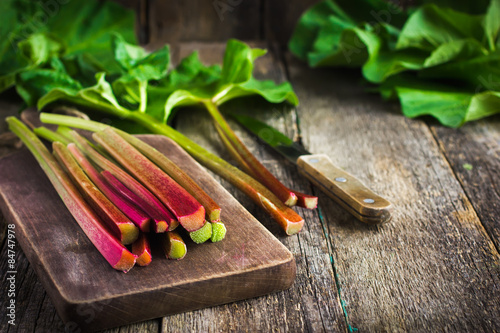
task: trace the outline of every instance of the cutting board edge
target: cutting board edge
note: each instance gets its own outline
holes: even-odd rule
[[[180,299],[182,305],[173,309],[169,307],[165,308],[158,307],[149,317],[139,313],[134,319],[127,311],[127,317],[120,316],[120,307],[115,304],[122,302],[127,303],[126,297],[137,297],[133,294],[110,298],[101,302],[69,304],[58,298],[58,295],[51,296],[58,314],[66,325],[92,332],[121,326],[190,311],[237,302],[243,300],[259,297],[288,289],[293,285],[296,279],[296,263],[293,259],[276,266],[270,266],[266,269],[256,270],[249,272],[242,272],[232,275],[230,279],[224,277],[213,279],[209,281],[200,281],[192,285],[185,285],[183,289],[189,289],[189,296],[195,294],[203,289],[207,283],[214,284],[220,283],[219,287],[234,283],[239,284],[243,280],[257,279],[268,271],[272,272],[271,276],[285,277],[268,284],[269,288],[257,290],[247,286],[234,294],[225,297],[229,298],[223,301],[210,301],[189,303],[185,302],[187,297],[175,296],[174,300],[169,298],[168,302],[176,303],[176,298]],[[169,295],[168,288],[157,290],[152,290],[148,293],[144,293],[143,297],[150,298],[155,295]],[[93,316],[93,321],[87,323],[85,315]]]

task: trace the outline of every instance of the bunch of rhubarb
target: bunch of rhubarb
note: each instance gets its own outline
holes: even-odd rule
[[[144,267],[152,261],[150,242],[150,237],[159,237],[167,259],[181,259],[186,255],[187,247],[181,235],[186,233],[196,243],[202,243],[208,240],[215,242],[222,240],[225,236],[226,230],[220,219],[221,208],[203,191],[199,185],[167,157],[140,139],[106,126],[93,133],[93,143],[74,131],[62,126],[55,132],[45,127],[36,128],[33,132],[15,117],[8,117],[7,121],[11,130],[19,137],[35,157],[74,218],[93,244],[113,268],[127,272],[136,264]],[[37,136],[52,142],[52,155]]]

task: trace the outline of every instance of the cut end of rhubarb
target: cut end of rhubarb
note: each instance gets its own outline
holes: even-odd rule
[[[220,221],[220,217],[221,209],[219,208],[211,211],[208,217],[210,222],[214,223]]]
[[[170,223],[168,230],[168,231],[172,231],[176,229],[179,225],[179,221],[175,220],[171,220]]]
[[[303,218],[296,213],[295,211],[288,207],[284,206],[279,210],[271,201],[264,197],[260,197],[261,201],[265,208],[279,224],[284,231],[285,231],[287,235],[292,235],[298,233],[302,229],[304,222]]]
[[[294,222],[288,221],[285,228],[285,231],[287,235],[293,235],[298,233],[301,231],[304,224],[304,220],[303,220],[299,222]]]
[[[284,201],[284,204],[290,207],[295,206],[297,204],[298,198],[296,194],[290,191],[289,193],[289,197]]]
[[[148,252],[144,252],[139,256],[137,257],[136,262],[139,266],[145,266],[149,265],[152,261],[152,257],[150,253]]]
[[[170,231],[162,235],[162,243],[166,257],[170,259],[178,260],[183,259],[187,252],[187,248],[185,243],[177,232],[174,231],[170,232]]]
[[[150,264],[152,260],[151,252],[149,242],[147,236],[143,233],[142,232],[137,241],[132,244],[132,253],[137,257],[136,262],[139,266],[146,266]]]
[[[318,201],[318,197],[294,191],[298,198],[296,205],[300,207],[309,209],[313,209],[317,208]]]
[[[199,229],[204,226],[205,220],[205,211],[204,207],[200,205],[199,209],[195,212],[187,216],[183,216],[179,218],[179,221],[182,226],[189,232],[191,232],[195,231]]]
[[[205,242],[212,237],[212,223],[208,222],[205,222],[204,226],[201,228],[193,232],[189,233],[190,237],[195,243],[200,244]]]
[[[127,245],[131,244],[136,241],[139,235],[139,229],[132,223],[123,223],[119,225],[119,227],[121,234],[121,238],[120,240],[122,244]]]
[[[155,221],[154,230],[157,233],[163,233],[167,231],[168,227],[168,223],[165,221]]]
[[[212,223],[212,230],[211,241],[214,242],[218,242],[224,239],[226,234],[227,230],[225,226],[222,222],[215,222],[217,223]]]
[[[113,268],[117,270],[124,271],[122,272],[127,273],[134,265],[136,261],[136,256],[134,255],[126,249],[124,248],[121,256],[117,263],[113,265]]]

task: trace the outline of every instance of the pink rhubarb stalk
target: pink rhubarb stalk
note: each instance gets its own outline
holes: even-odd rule
[[[131,244],[138,238],[139,232],[138,228],[132,223],[128,217],[123,214],[121,210],[112,203],[96,186],[88,177],[78,164],[71,154],[66,146],[59,142],[53,142],[53,152],[59,162],[68,172],[70,177],[81,192],[84,197],[107,225],[115,237],[125,245]]]
[[[102,224],[99,217],[97,215],[83,198],[78,190],[68,176],[42,142],[24,124],[14,117],[8,117],[6,120],[11,131],[19,137],[34,156],[68,209],[86,235],[96,248],[111,266],[115,269],[127,272],[134,266],[136,257],[112,235]]]
[[[158,199],[147,189],[140,183],[126,172],[100,154],[90,146],[84,138],[79,135],[76,131],[72,131],[71,134],[79,148],[96,164],[102,169],[108,171],[137,196],[141,198],[150,208],[147,212],[155,211],[159,213],[149,217],[152,217],[155,222],[154,228],[157,233],[164,232],[167,230],[172,230],[177,224],[175,221],[174,224],[168,224],[172,221],[170,213]]]
[[[188,192],[119,135],[110,127],[93,134],[93,139],[107,150],[110,155],[114,158],[136,178],[152,191],[160,200],[174,215],[183,227],[188,231],[193,231],[197,230],[203,226],[205,219],[205,210],[203,206],[191,196]]]
[[[66,146],[80,166],[90,179],[105,196],[114,204],[136,225],[144,232],[149,232],[150,224],[150,217],[146,213],[136,206],[123,198],[106,182],[102,176],[87,159],[74,143],[71,143]]]
[[[111,186],[121,195],[128,200],[144,210],[148,215],[152,217],[155,222],[155,232],[158,232],[158,227],[163,228],[161,229],[166,230],[166,226],[161,225],[166,223],[169,227],[174,227],[178,225],[178,223],[173,215],[167,210],[162,208],[160,209],[156,209],[147,202],[130,190],[107,170],[103,170],[101,173],[102,176],[106,181]]]

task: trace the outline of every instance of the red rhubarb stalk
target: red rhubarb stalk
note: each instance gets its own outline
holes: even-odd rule
[[[149,214],[152,211],[157,211],[158,213],[151,217],[155,220],[155,231],[159,233],[164,232],[168,229],[173,229],[178,223],[168,224],[172,221],[170,213],[158,199],[147,189],[135,179],[115,164],[111,162],[96,151],[87,142],[87,140],[80,136],[76,131],[72,131],[71,134],[79,148],[96,164],[102,169],[108,171],[136,195],[142,199],[146,203],[150,206]]]
[[[152,260],[152,258],[150,246],[147,236],[145,233],[141,233],[138,238],[132,245],[132,253],[137,256],[136,263],[140,266],[146,266],[150,264]]]
[[[100,219],[83,198],[76,187],[44,145],[26,126],[17,119],[9,116],[6,120],[11,131],[17,135],[31,152],[36,159],[70,212],[86,235],[96,248],[111,266],[115,269],[127,272],[134,266],[136,258],[102,225]]]
[[[65,168],[68,172],[70,177],[80,190],[84,197],[107,225],[115,237],[125,245],[131,244],[138,238],[139,232],[138,228],[132,223],[128,217],[123,214],[121,210],[117,207],[101,192],[80,167],[69,151],[68,148],[59,142],[53,142],[53,151],[56,158]]]
[[[150,204],[130,190],[121,182],[110,172],[104,169],[101,173],[102,176],[106,181],[111,186],[121,195],[136,205],[144,210],[155,222],[155,232],[159,232],[156,230],[160,224],[160,226],[166,222],[170,227],[174,227],[178,225],[178,223],[173,215],[167,210],[162,208],[162,210],[156,209]],[[165,227],[160,227],[166,230],[166,225]]]
[[[179,167],[166,156],[145,142],[121,130],[116,130],[117,133],[165,172],[192,195],[205,209],[208,219],[212,222],[220,221],[220,215],[221,209],[217,203],[188,175]]]
[[[188,231],[193,231],[197,230],[203,226],[205,219],[205,209],[201,204],[182,187],[147,158],[109,127],[101,131],[94,133],[93,139],[103,147],[131,174],[153,192],[160,200],[174,215],[183,227]]]
[[[149,232],[150,224],[150,217],[146,213],[136,206],[123,198],[107,183],[101,175],[87,159],[74,143],[70,143],[67,147],[77,162],[90,179],[105,196],[114,204],[136,225],[144,232]]]

